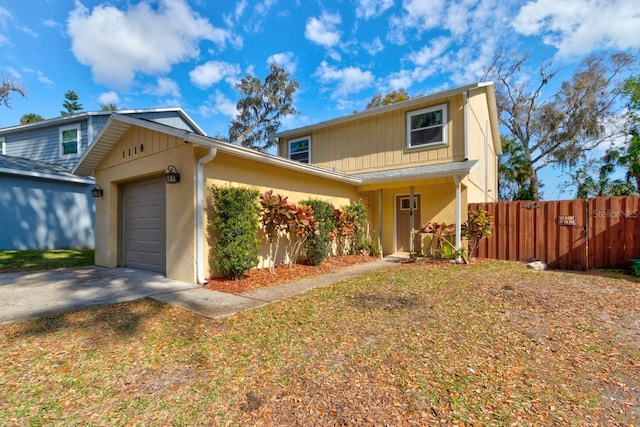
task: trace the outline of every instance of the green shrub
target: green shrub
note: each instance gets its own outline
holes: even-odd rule
[[[317,233],[307,238],[304,247],[305,258],[308,263],[312,265],[319,265],[329,254],[331,242],[331,233],[333,233],[335,228],[335,224],[333,220],[333,213],[334,209],[332,205],[328,202],[316,199],[309,199],[300,203],[313,207],[314,217],[318,224]]]
[[[259,192],[248,188],[227,186],[223,187],[212,186],[211,191],[213,199],[209,207],[208,228],[212,246],[214,267],[224,276],[236,280],[240,278],[258,263],[259,243],[257,236],[258,230],[258,216],[259,212],[258,201]]]

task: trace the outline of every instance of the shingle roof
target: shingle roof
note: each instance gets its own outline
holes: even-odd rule
[[[434,178],[467,175],[477,164],[479,160],[467,160],[463,161],[429,165],[377,171],[355,174],[352,176],[362,179],[363,183],[370,184],[392,181],[400,181],[405,180]]]
[[[17,175],[38,178],[50,179],[89,184],[94,183],[93,179],[78,176],[73,174],[65,168],[55,164],[37,161],[29,159],[18,157],[4,155],[0,155],[0,174]]]

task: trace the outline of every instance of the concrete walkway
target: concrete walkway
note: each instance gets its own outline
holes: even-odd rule
[[[340,268],[330,273],[282,285],[267,287],[238,295],[234,295],[210,290],[197,285],[168,279],[157,273],[127,268],[82,267],[35,272],[4,274],[0,274],[0,325],[51,316],[86,307],[130,301],[146,297],[177,306],[206,317],[215,318],[229,315],[240,311],[265,305],[277,300],[300,294],[311,289],[327,285],[372,271],[391,266],[399,262],[398,258],[387,258],[383,260]]]

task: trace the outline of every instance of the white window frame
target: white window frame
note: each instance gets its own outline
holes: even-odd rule
[[[298,161],[302,163],[306,163],[304,161],[292,159],[292,152],[291,154],[292,145],[296,143],[301,141],[308,140],[307,160],[306,164],[311,164],[311,149],[312,143],[311,135],[306,136],[288,140],[288,158],[291,160]]]
[[[0,155],[6,155],[6,142],[5,137],[0,137],[0,144],[1,148]]]
[[[406,146],[407,150],[412,150],[425,148],[445,146],[448,145],[448,139],[447,124],[448,122],[447,105],[445,104],[435,106],[408,112],[406,116]],[[435,111],[442,110],[442,125],[436,125],[424,128],[422,129],[428,129],[442,126],[442,141],[433,142],[411,146],[411,119],[415,116]]]
[[[81,124],[76,124],[74,125],[65,126],[59,128],[59,150],[60,158],[79,157],[81,154]],[[70,130],[77,130],[77,153],[72,153],[64,154],[63,143],[63,132]]]

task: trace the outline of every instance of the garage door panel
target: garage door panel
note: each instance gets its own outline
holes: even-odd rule
[[[143,269],[166,273],[166,202],[164,176],[144,181],[128,184],[124,188],[124,219],[125,266]]]

